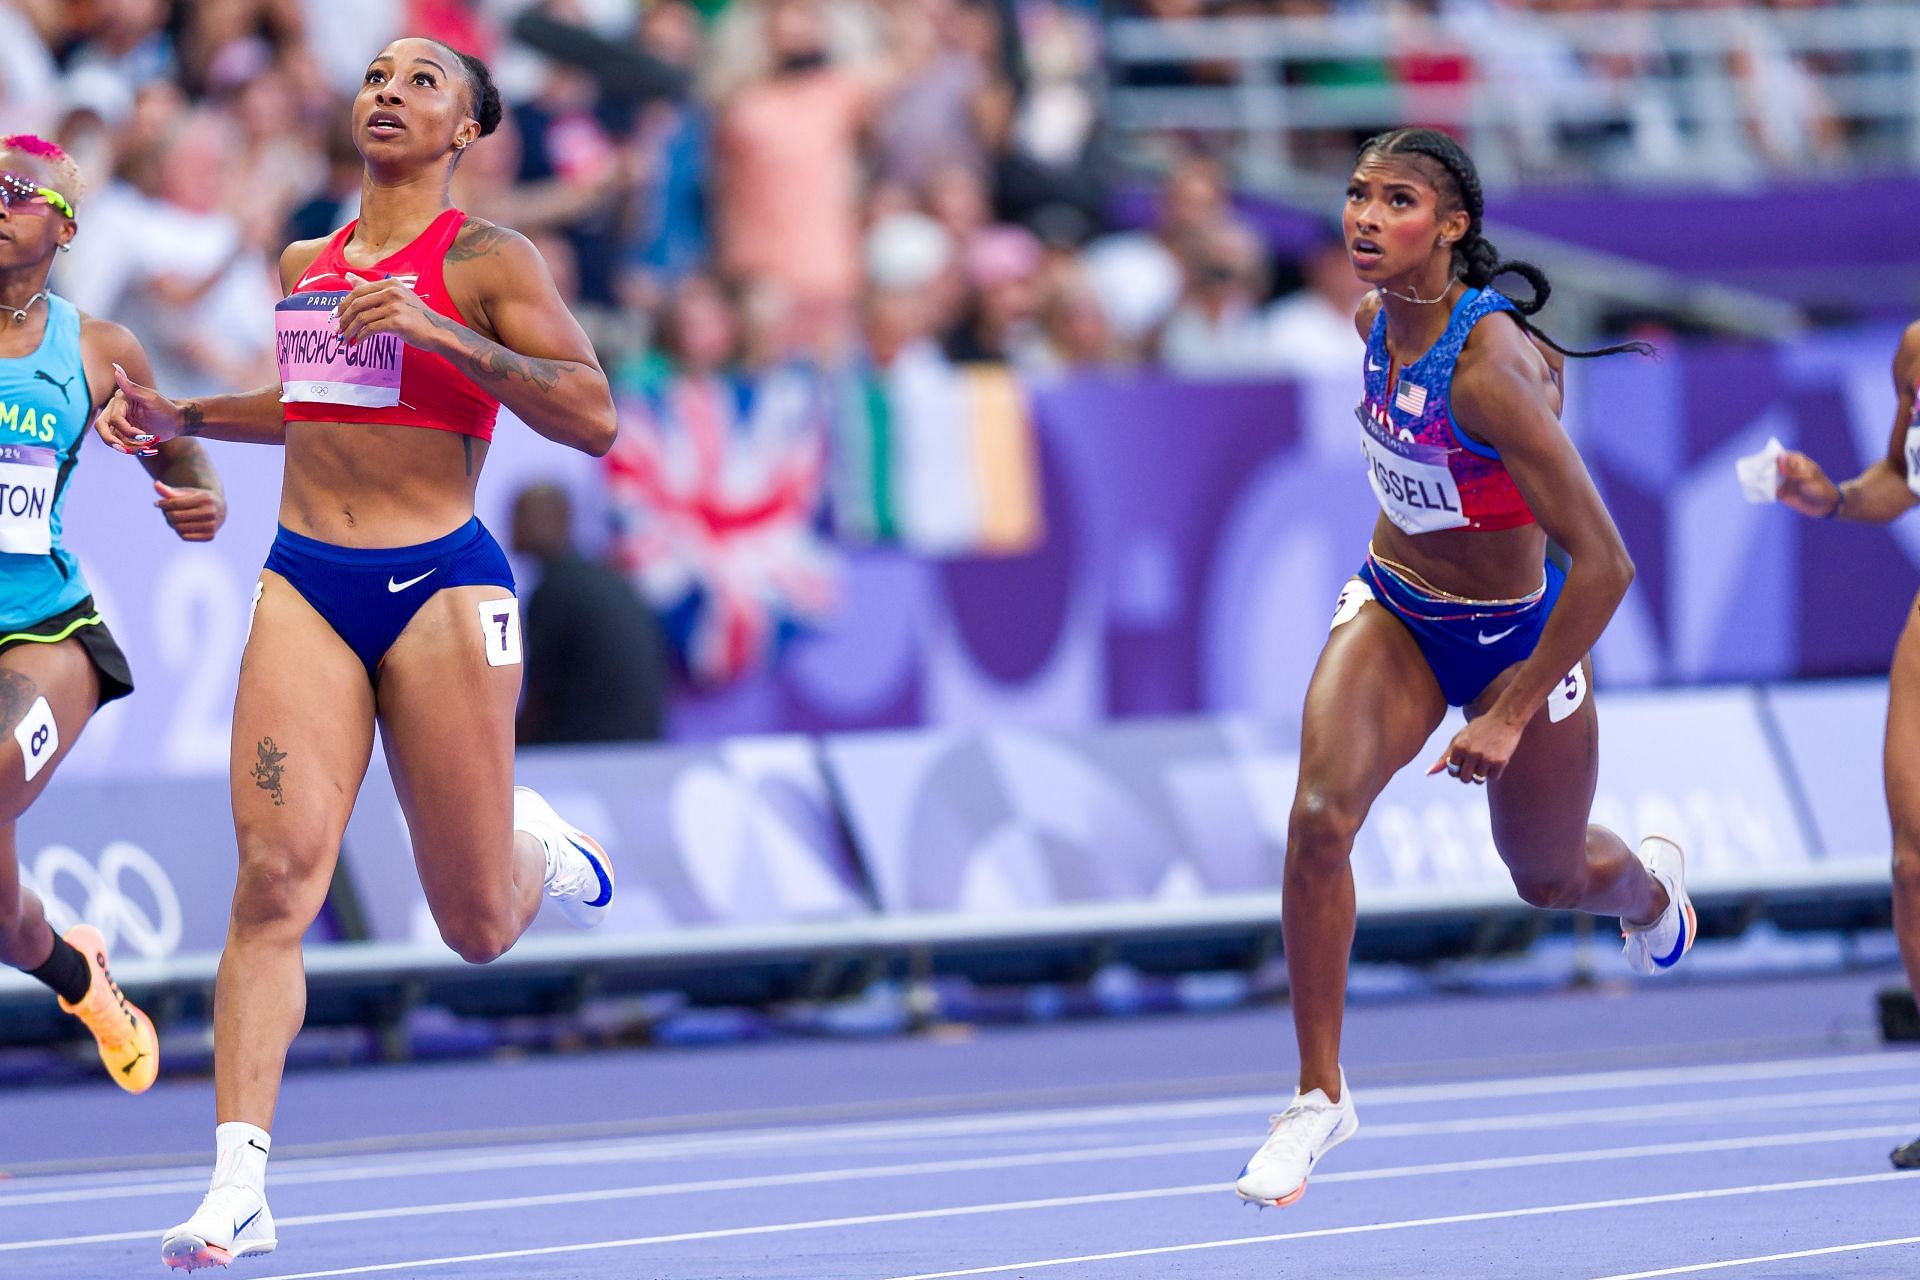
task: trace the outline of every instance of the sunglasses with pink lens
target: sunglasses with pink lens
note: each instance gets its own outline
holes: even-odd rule
[[[74,218],[74,211],[70,202],[59,192],[35,182],[31,177],[13,172],[0,172],[0,207],[4,207],[10,212],[17,210],[22,213],[37,214],[48,208],[56,210],[69,219]]]

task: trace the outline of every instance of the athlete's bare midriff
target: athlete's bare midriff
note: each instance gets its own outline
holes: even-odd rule
[[[408,546],[434,540],[462,526],[473,516],[475,489],[489,446],[486,441],[452,432],[400,425],[291,422],[286,426],[286,461],[279,522],[293,532],[340,546],[373,548]]]
[[[1382,515],[1377,518],[1370,545],[1377,554],[1414,571],[1426,583],[1452,595],[1481,600],[1514,600],[1540,588],[1547,536],[1537,523],[1501,530],[1448,530],[1409,536]]]

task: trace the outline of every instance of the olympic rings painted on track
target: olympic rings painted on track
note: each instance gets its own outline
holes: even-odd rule
[[[179,896],[167,871],[146,850],[130,842],[117,840],[107,844],[96,865],[71,847],[55,844],[42,848],[29,867],[23,858],[21,868],[23,883],[41,898],[53,927],[62,932],[82,920],[99,928],[110,950],[122,945],[142,959],[164,959],[177,951],[183,936],[183,913]],[[122,886],[133,881],[146,890],[129,895]],[[74,897],[63,896],[62,890],[70,885],[78,891]]]

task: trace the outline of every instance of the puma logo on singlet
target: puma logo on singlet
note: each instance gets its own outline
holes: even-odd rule
[[[77,375],[70,375],[66,380],[57,380],[44,370],[35,370],[35,377],[57,387],[62,391],[63,399],[70,404],[70,385]]]

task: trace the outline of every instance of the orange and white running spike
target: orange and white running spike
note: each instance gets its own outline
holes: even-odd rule
[[[92,979],[87,995],[75,1005],[60,998],[60,1008],[78,1018],[94,1036],[102,1062],[115,1083],[132,1094],[142,1093],[154,1083],[159,1069],[159,1049],[156,1032],[148,1016],[124,996],[111,974],[104,938],[93,925],[78,924],[65,933],[65,940],[86,958]]]

